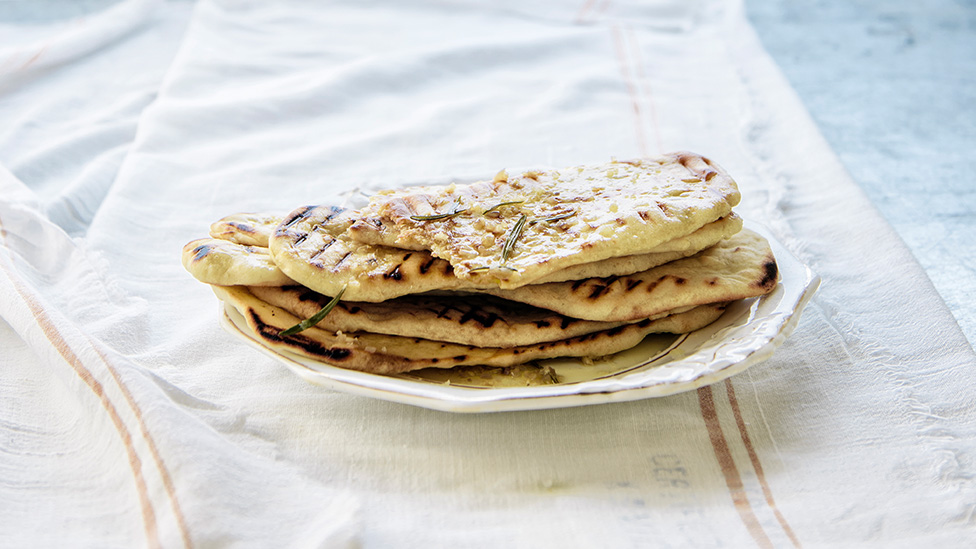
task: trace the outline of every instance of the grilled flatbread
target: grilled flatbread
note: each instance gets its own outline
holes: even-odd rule
[[[400,251],[385,247],[365,245],[333,237],[327,231],[313,229],[302,234],[313,250],[332,239],[333,243],[317,257],[338,264],[359,265],[369,269],[353,278],[354,270],[328,269],[314,260],[298,262],[290,277],[278,271],[263,248],[210,239],[192,242],[184,249],[184,263],[192,274],[203,282],[220,285],[276,286],[294,285],[296,281],[321,294],[336,295],[346,283],[350,285],[343,297],[352,302],[375,303],[401,297],[406,293],[440,291],[485,292],[503,299],[553,311],[565,317],[601,322],[632,322],[699,305],[758,296],[769,292],[776,285],[777,267],[767,242],[755,232],[744,230],[694,256],[674,261],[634,274],[531,285],[509,290],[473,285],[452,277],[450,265],[423,252]],[[310,216],[330,217],[342,228],[350,223],[337,220],[344,212],[326,208],[306,208]],[[453,341],[475,344],[480,341],[473,334],[459,335]],[[307,270],[316,275],[300,280]],[[450,340],[442,331],[436,338]],[[409,285],[402,289],[397,284]]]
[[[210,228],[210,236],[216,239],[225,240],[245,245],[259,246],[265,248],[269,247],[269,240],[275,229],[281,221],[281,217],[269,214],[259,213],[240,213],[227,216],[212,224]]]
[[[722,218],[706,225],[688,235],[663,243],[645,253],[609,258],[604,260],[576,265],[555,271],[548,275],[536,280],[533,284],[622,276],[644,271],[672,261],[693,255],[739,232],[743,225],[742,219],[734,212]]]
[[[729,214],[740,198],[736,184],[724,171],[704,157],[690,153],[675,153],[657,158],[554,170],[526,172],[514,178],[500,173],[494,181],[383,192],[373,196],[361,215],[368,219],[378,218],[384,226],[384,241],[394,235],[399,248],[431,251],[434,256],[449,261],[458,278],[471,279],[478,273],[488,272],[501,289],[510,289],[529,284],[553,272],[570,266],[640,253],[689,234],[703,226]],[[369,232],[354,233],[353,238],[368,238]]]
[[[245,288],[212,286],[219,299],[237,310],[244,318],[248,326],[264,345],[272,349],[289,351],[340,367],[379,374],[393,374],[425,368],[447,368],[466,365],[477,365],[503,367],[549,358],[605,356],[634,347],[647,335],[653,333],[686,333],[710,324],[722,314],[726,304],[708,305],[656,320],[647,320],[559,341],[504,348],[484,348],[423,339],[365,333],[335,333],[313,327],[294,335],[282,338],[279,333],[301,320],[284,310],[259,300]]]
[[[269,250],[265,247],[239,244],[228,240],[208,238],[191,241],[184,246],[182,253],[182,264],[195,278],[204,283],[220,285],[280,286],[295,283],[278,269],[271,257]]]
[[[275,263],[291,278],[310,288],[327,295],[335,295],[345,286],[345,298],[354,301],[379,302],[405,295],[436,291],[473,291],[499,288],[493,273],[477,273],[468,279],[459,279],[448,262],[434,257],[427,251],[406,250],[383,245],[365,244],[354,239],[351,228],[362,222],[358,212],[325,206],[300,208],[284,218],[269,241]],[[732,213],[693,232],[663,244],[650,253],[637,254],[576,265],[550,273],[538,282],[554,282],[595,277],[621,276],[649,269],[693,254],[739,231],[742,225],[741,218]]]
[[[616,327],[626,323],[585,321],[560,315],[547,310],[501,299],[488,295],[412,295],[378,303],[340,301],[316,327],[333,332],[367,332],[450,342],[481,347],[502,347],[527,345],[569,338]],[[247,289],[256,297],[269,304],[283,309],[300,318],[310,318],[329,302],[331,298],[300,286],[279,287],[251,287]]]
[[[511,300],[543,307],[576,318],[605,321],[630,321],[650,317],[676,308],[755,297],[769,293],[777,285],[778,268],[768,242],[755,232],[745,229],[735,235],[691,257],[679,260],[639,273],[623,277],[595,278],[577,281],[533,285],[511,290],[489,290],[492,294]]]
[[[361,243],[346,237],[346,230],[355,221],[357,212],[333,207],[302,207],[284,218],[270,240],[270,250],[276,264],[286,274],[306,287],[327,295],[335,295],[345,287],[345,300],[379,302],[405,295],[437,290],[470,290],[478,287],[471,283],[456,278],[449,263],[433,257],[428,252],[413,252],[400,249]]]

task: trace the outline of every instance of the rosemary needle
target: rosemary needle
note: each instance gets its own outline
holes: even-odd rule
[[[504,245],[502,252],[502,259],[503,263],[507,261],[517,240],[520,237],[527,218],[526,214],[522,214],[516,223]]]
[[[341,297],[346,290],[346,286],[343,287],[326,305],[310,318],[306,319],[295,325],[279,333],[279,337],[285,337],[293,335],[314,326],[327,316],[332,309],[337,305]]]
[[[574,215],[576,212],[571,212],[559,215],[551,217],[538,220],[538,222],[550,222],[557,221],[568,218]]]
[[[503,202],[491,207],[482,214],[484,215],[501,208],[505,206],[512,205],[521,204],[525,201],[519,200],[520,201],[515,201]]]
[[[466,208],[461,210],[456,210],[452,212],[448,213],[439,214],[423,216],[410,216],[410,219],[417,221],[430,221],[439,220],[454,217],[468,210]]]

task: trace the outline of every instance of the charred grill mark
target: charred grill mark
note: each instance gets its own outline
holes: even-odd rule
[[[240,232],[248,234],[253,234],[257,231],[250,225],[245,223],[235,222],[229,222],[228,225],[233,228]]]
[[[687,281],[687,279],[680,277],[675,276],[674,279],[675,284],[680,285],[684,285]]]
[[[706,283],[711,286],[713,286],[717,285],[719,281],[718,277],[714,277],[714,278],[709,279]]]
[[[283,228],[289,228],[293,225],[299,221],[308,217],[310,213],[316,206],[306,206],[299,211],[293,212],[292,216],[286,219],[281,226]]]
[[[459,320],[459,323],[463,325],[469,321],[473,320],[483,327],[487,328],[491,327],[494,323],[500,319],[500,317],[494,313],[485,313],[477,308],[472,307],[467,313],[463,314]]]
[[[650,215],[648,211],[646,211],[642,210],[638,212],[638,214],[643,221],[648,221],[650,217]]]
[[[609,286],[607,285],[602,285],[598,284],[593,287],[588,297],[590,299],[596,299],[600,297],[606,291]]]
[[[535,324],[537,328],[546,328],[551,326],[550,322],[546,320],[538,320],[533,322]]]
[[[324,356],[329,359],[340,361],[344,360],[351,355],[351,350],[346,348],[328,348],[323,355]]]
[[[649,282],[647,285],[646,292],[651,293],[664,279],[668,277],[665,275],[652,282]]]
[[[566,329],[576,321],[575,319],[568,317],[563,317],[560,324],[561,329]]]
[[[459,355],[454,357],[453,356],[453,360],[460,362],[464,361],[467,357],[466,355]]]
[[[595,299],[599,297],[604,294],[610,286],[612,286],[615,281],[621,280],[619,276],[614,275],[603,279],[603,284],[597,284],[590,292],[590,299]]]
[[[627,279],[625,286],[625,291],[630,292],[643,283],[643,281],[639,279]]]
[[[776,283],[778,272],[778,266],[774,260],[769,260],[763,265],[764,277],[759,282],[759,287],[769,287]]]
[[[386,279],[390,279],[398,281],[402,280],[403,276],[400,272],[400,266],[403,264],[398,264],[393,270],[384,274],[383,277]]]
[[[325,217],[325,221],[329,221],[346,210],[344,208],[336,206],[330,206],[330,213]]]
[[[587,282],[587,279],[582,279],[584,280],[580,280],[574,281],[571,287],[572,291],[578,291],[581,286]]]
[[[426,261],[421,265],[419,269],[421,274],[426,274],[436,260],[436,258],[432,257]]]
[[[280,337],[282,329],[266,324],[254,310],[249,308],[248,314],[257,332],[261,337],[270,341],[282,343],[300,348],[312,355],[336,362],[341,362],[349,358],[352,354],[351,349],[340,347],[328,347],[302,334],[297,334],[284,338]]]
[[[303,302],[309,301],[317,303],[324,305],[323,301],[324,297],[320,294],[311,290],[306,290],[299,295],[298,299]]]
[[[645,328],[650,325],[653,321],[653,320],[649,319],[644,319],[638,323],[636,325],[640,328]]]
[[[348,252],[340,258],[334,265],[333,267],[335,268],[340,266],[352,253],[353,252]]]
[[[700,156],[688,153],[680,153],[676,159],[681,165],[697,176],[700,173],[696,166],[692,166],[693,163],[697,164],[699,161],[703,161],[707,163],[707,160]]]
[[[314,261],[332,245],[337,241],[333,238],[329,238],[331,239],[326,240],[324,245],[313,255],[310,257],[310,261]]]
[[[297,246],[299,245],[307,239],[309,235],[308,233],[303,233],[293,242],[293,246]]]
[[[202,244],[193,249],[194,256],[193,259],[195,261],[199,261],[206,257],[210,252],[211,248],[208,244]]]

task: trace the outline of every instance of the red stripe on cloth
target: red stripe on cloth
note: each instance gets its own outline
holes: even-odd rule
[[[125,425],[117,409],[106,393],[104,387],[83,364],[81,360],[73,351],[37,301],[23,286],[14,273],[10,272],[6,262],[0,262],[6,274],[29,309],[48,340],[74,372],[99,400],[122,440],[132,473],[139,502],[148,544],[150,547],[157,548],[161,547],[156,517],[142,471],[142,463],[135,449],[130,431]]]
[[[646,156],[648,152],[647,142],[642,121],[642,116],[638,93],[636,85],[632,77],[631,70],[627,58],[621,30],[617,25],[610,26],[614,48],[614,53],[619,65],[620,71],[630,97],[635,120],[635,127],[638,149],[641,154]]]
[[[732,499],[734,506],[747,530],[759,547],[766,548],[773,548],[772,542],[760,524],[746,496],[743,483],[730,451],[719,421],[715,406],[711,386],[705,386],[697,390],[702,415],[717,460],[720,467]]]
[[[761,463],[750,438],[738,404],[734,389],[730,379],[725,379],[726,390],[739,432],[761,487],[766,503],[772,510],[777,520],[795,547],[801,548],[802,546],[794,532],[777,507],[765,477]]]

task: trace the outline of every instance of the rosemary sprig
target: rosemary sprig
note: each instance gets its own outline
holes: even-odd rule
[[[505,206],[512,205],[521,204],[525,201],[521,200],[517,200],[519,201],[515,201],[503,202],[491,207],[482,214],[485,215],[491,212],[499,209]]]
[[[520,237],[527,219],[526,214],[522,214],[514,226],[509,236],[506,241],[502,251],[502,259],[503,263],[507,261],[517,240]]]
[[[324,307],[311,317],[279,333],[279,337],[285,337],[293,335],[314,326],[327,316],[338,303],[341,297],[346,290],[345,285]]]
[[[537,222],[550,222],[557,221],[568,218],[576,214],[574,212],[570,212],[558,215],[547,218],[537,220]]]
[[[417,221],[432,221],[445,219],[454,217],[468,210],[466,209],[468,208],[460,209],[461,201],[461,197],[458,197],[455,203],[455,207],[454,211],[447,213],[429,215],[419,216],[410,216],[410,219]]]

